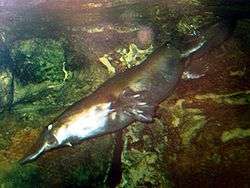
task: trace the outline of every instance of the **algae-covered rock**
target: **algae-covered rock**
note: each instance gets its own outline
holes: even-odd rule
[[[110,75],[114,76],[115,73],[125,69],[130,68],[134,66],[138,65],[143,62],[150,53],[152,53],[153,49],[153,46],[151,45],[146,49],[139,49],[137,45],[133,43],[130,43],[127,50],[127,48],[120,48],[115,51],[115,53],[104,54],[103,56],[99,58],[99,60],[107,69]],[[119,57],[116,56],[118,55]],[[114,55],[114,59],[113,57]]]
[[[144,50],[140,49],[134,44],[130,44],[129,46],[129,50],[125,49],[119,49],[118,48],[117,53],[121,54],[121,56],[120,60],[125,67],[130,68],[139,64],[144,60],[145,60],[148,55],[153,52],[153,47],[152,45],[148,48]]]
[[[13,81],[13,75],[11,71],[9,69],[3,68],[0,65],[0,113],[5,110],[10,110],[13,100],[13,88],[14,90]],[[2,61],[1,63],[3,63]]]
[[[117,187],[136,187],[140,186],[161,187],[171,187],[171,183],[169,180],[169,174],[163,170],[164,161],[163,160],[163,153],[167,146],[165,128],[161,121],[156,119],[156,122],[148,127],[144,125],[138,123],[134,124],[128,128],[128,131],[125,135],[125,140],[124,147],[122,155],[122,166],[123,168],[121,184]]]
[[[181,99],[177,101],[175,105],[169,108],[171,112],[172,118],[172,126],[174,127],[178,127],[181,131],[180,137],[181,137],[183,146],[184,145],[188,145],[192,139],[194,137],[198,134],[196,133],[205,126],[206,120],[205,116],[200,109],[194,108],[184,108],[183,106],[183,102],[184,104],[185,100]]]
[[[1,187],[25,187],[29,188],[34,187],[35,184],[36,186],[37,187],[43,187],[45,186],[41,184],[41,174],[39,174],[39,173],[36,166],[34,165],[29,165],[25,167],[21,166],[18,164],[14,163],[8,167],[8,169],[5,168],[7,167],[1,166],[0,175],[0,183]]]
[[[222,136],[221,137],[222,142],[227,142],[234,139],[237,139],[250,137],[250,129],[244,129],[246,130],[239,128],[235,128],[235,129],[223,132]]]
[[[14,89],[14,84],[13,65],[13,61],[11,57],[10,51],[5,39],[5,32],[2,32],[1,29],[1,25],[0,28],[0,113],[7,110],[8,111],[10,111],[13,101],[14,95],[13,97]]]
[[[46,40],[37,38],[35,39],[25,40],[15,44],[12,50],[13,57],[15,61],[14,69],[16,77],[18,78],[20,82],[24,84],[33,83],[38,83],[46,80],[53,82],[57,81],[58,82],[63,82],[65,74],[64,69],[64,52],[61,41],[51,40]]]

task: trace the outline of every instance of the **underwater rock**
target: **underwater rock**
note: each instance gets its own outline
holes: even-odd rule
[[[235,129],[223,132],[222,136],[221,137],[222,142],[227,142],[234,139],[237,139],[250,137],[250,129],[246,129],[236,128]]]
[[[13,81],[13,77],[12,72],[11,72],[7,69],[3,70],[0,66],[0,112],[4,111],[5,110],[10,110],[13,100],[13,94],[14,90]]]
[[[146,126],[140,123],[136,123],[130,126],[124,137],[125,141],[122,156],[122,176],[121,183],[117,186],[121,188],[125,186],[125,188],[142,186],[151,187],[171,187],[172,184],[169,180],[169,176],[168,172],[164,170],[165,162],[163,156],[164,152],[167,147],[166,126],[157,118],[154,123]]]
[[[14,84],[13,65],[13,60],[12,60],[10,52],[7,45],[5,43],[5,39],[0,30],[0,113],[5,110],[10,110],[14,99]]]

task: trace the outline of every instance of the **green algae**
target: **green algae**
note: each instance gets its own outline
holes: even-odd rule
[[[135,32],[139,30],[139,27],[111,27],[111,29],[119,33],[130,33]]]
[[[114,75],[116,71],[114,67],[112,65],[110,61],[112,61],[112,59],[108,54],[104,54],[103,56],[99,58],[99,61],[104,65],[105,65],[110,75]]]
[[[202,129],[206,123],[206,119],[201,110],[200,109],[192,108],[187,108],[183,107],[183,103],[186,101],[183,99],[179,99],[173,107],[172,105],[169,109],[171,113],[172,117],[172,126],[180,128],[182,130],[180,136],[182,140],[182,145],[186,145],[190,144],[190,141],[196,136],[200,129]]]
[[[181,117],[183,117],[185,112],[184,113],[183,106],[182,107],[184,101],[185,103],[185,100],[183,99],[179,99],[181,100],[178,100],[174,106],[169,108],[172,113],[172,126],[174,127],[178,127],[180,125],[181,121]]]
[[[16,76],[22,84],[35,83],[39,83],[45,81],[62,82],[64,78],[63,66],[64,60],[64,51],[62,42],[59,39],[58,41],[50,39],[45,39],[47,40],[37,38],[36,39],[32,39],[20,41],[20,42],[15,44],[12,49],[12,54],[14,61],[14,72]]]
[[[193,6],[197,6],[202,4],[202,1],[200,0],[179,0],[180,3],[185,3],[187,5],[188,4]]]
[[[246,68],[242,70],[232,71],[230,71],[230,76],[237,76],[241,77],[245,75],[246,71]]]
[[[81,31],[85,30],[86,32],[91,33],[97,33],[105,31],[104,30],[104,28],[102,27],[95,27],[91,28],[83,29],[81,27]]]
[[[245,105],[250,104],[250,91],[248,90],[244,91],[240,91],[232,93],[226,94],[213,94],[211,93],[203,95],[196,95],[194,98],[198,100],[209,100],[209,99],[217,103],[220,103],[230,105]]]
[[[132,150],[127,153],[127,159],[123,160],[123,164],[127,166],[127,168],[125,171],[126,174],[123,176],[122,183],[119,187],[134,187],[142,185],[149,183],[152,185],[159,185],[159,182],[164,183],[165,183],[165,181],[161,175],[161,172],[157,170],[158,167],[156,166],[158,157],[156,153],[150,152],[143,152],[136,150]],[[136,163],[136,167],[134,166]]]
[[[6,170],[6,167],[2,166],[0,170],[0,187],[3,188],[22,187],[29,188],[34,187],[34,184],[37,187],[45,187],[45,185],[42,186],[41,181],[42,183],[41,175],[38,170],[36,165],[32,165],[20,166],[19,164],[15,163],[13,164],[11,164]]]
[[[135,143],[139,141],[140,141],[142,133],[142,132],[144,129],[143,125],[139,124],[135,126],[132,126],[134,125],[128,127],[127,130],[128,128],[128,132],[126,134],[126,138],[129,138],[127,139],[126,139],[125,143],[129,141],[131,143]]]
[[[164,124],[158,119],[156,119],[154,124],[149,126],[152,126],[154,130],[152,134],[147,134],[143,133],[145,129],[145,125],[138,123],[134,124],[128,128],[128,131],[125,135],[125,140],[124,147],[122,155],[122,164],[123,170],[121,184],[117,187],[135,187],[142,186],[165,187],[171,187],[171,184],[169,180],[169,175],[167,171],[163,169],[163,154],[165,149],[167,145],[166,139],[165,128]]]
[[[186,17],[182,18],[177,25],[177,30],[181,33],[187,35],[196,35],[200,26],[201,26],[204,21],[204,18],[203,17],[198,15],[199,16]]]
[[[10,140],[5,138],[4,138],[2,134],[0,134],[0,150],[6,149],[9,144],[10,144]]]
[[[216,153],[213,154],[213,155],[208,158],[208,160],[216,164],[220,164],[222,160],[222,156]]]
[[[98,27],[76,27],[72,28],[76,31],[78,30],[79,31],[86,32],[91,34],[96,33],[101,33],[105,31],[105,30],[114,31],[118,33],[131,33],[139,30],[139,28],[137,27],[125,27],[124,25],[124,27],[112,25],[110,25],[106,27],[102,26]]]
[[[120,48],[115,52],[122,56],[119,59],[123,66],[127,68],[130,68],[134,66],[139,64],[144,61],[149,54],[152,53],[153,49],[153,48],[152,44],[149,48],[145,49],[139,49],[136,44],[133,44],[133,43],[129,45],[128,50],[125,48]],[[115,75],[116,71],[115,67],[113,66],[114,60],[111,56],[112,56],[112,53],[108,53],[110,54],[104,54],[101,58],[100,56],[99,60],[107,69],[109,73],[109,75]]]
[[[204,115],[200,115],[201,113],[201,111],[197,111],[193,114],[194,113],[189,114],[189,119],[187,127],[185,127],[183,133],[181,134],[180,135],[182,139],[182,144],[186,145],[189,144],[193,137],[194,138],[196,136],[199,131],[199,130],[203,128],[206,122]]]
[[[117,52],[117,53],[121,55],[121,56],[120,60],[125,67],[130,68],[134,66],[139,64],[144,61],[149,54],[152,53],[153,49],[153,47],[152,45],[146,49],[145,50],[141,49],[138,48],[137,45],[132,43],[132,44],[129,45],[129,49],[128,50],[125,48],[121,48],[115,51]]]
[[[236,128],[228,131],[224,131],[221,137],[222,142],[225,142],[223,143],[236,139],[238,139],[250,137],[250,129],[248,129]]]

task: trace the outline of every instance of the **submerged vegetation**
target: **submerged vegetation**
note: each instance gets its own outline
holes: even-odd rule
[[[40,183],[42,182],[41,178],[41,174],[39,174],[39,173],[36,166],[34,165],[28,165],[25,167],[21,166],[18,164],[12,164],[9,170],[3,169],[1,167],[0,174],[0,181],[1,187],[25,187],[29,188],[34,187],[35,184],[38,187],[42,187],[42,185]]]
[[[165,171],[164,161],[163,157],[164,151],[167,147],[167,138],[165,125],[157,118],[154,125],[150,125],[146,126],[140,123],[136,123],[132,125],[128,128],[128,132],[125,134],[125,138],[124,149],[122,155],[122,168],[123,166],[122,181],[118,187],[131,187],[146,186],[148,185],[156,187],[170,187],[171,183],[169,180],[169,175],[167,171]],[[155,126],[153,127],[150,128],[149,126]],[[150,130],[153,132],[148,132]]]
[[[36,38],[38,39],[23,40],[13,46],[12,51],[12,56],[14,60],[14,73],[16,77],[20,83],[26,85],[30,83],[40,83],[44,81],[57,82],[63,82],[64,78],[64,69],[65,63],[64,54],[64,50],[61,42],[50,39],[42,39]]]

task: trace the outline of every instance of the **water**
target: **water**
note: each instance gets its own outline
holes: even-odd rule
[[[249,117],[250,87],[248,79],[250,73],[248,68],[250,41],[249,31],[250,27],[247,2],[198,1],[140,1],[136,0],[126,1],[111,0],[103,1],[28,1],[0,0],[0,137],[0,187],[129,187],[199,187],[203,186],[228,187],[248,187],[250,183],[249,160]],[[139,64],[161,45],[166,44],[182,51],[192,46],[202,33],[219,20],[232,20],[232,16],[238,20],[236,27],[226,42],[197,58],[190,59],[188,71],[202,75],[190,80],[183,77],[170,97],[159,106],[154,122],[149,124],[136,122],[121,132],[92,139],[75,146],[53,150],[32,163],[22,166],[18,162],[30,149],[44,126],[46,126],[64,110],[78,100],[91,93],[106,80],[118,73]]]

